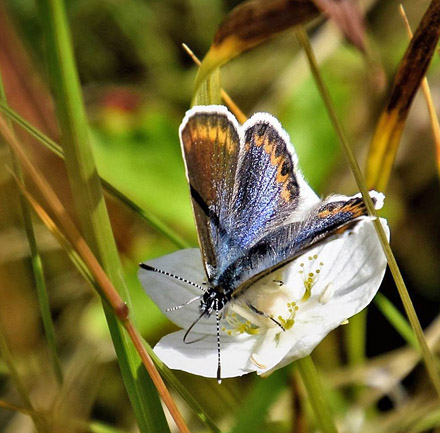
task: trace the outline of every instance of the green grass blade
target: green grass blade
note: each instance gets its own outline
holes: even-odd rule
[[[158,369],[168,385],[170,385],[182,398],[188,405],[194,413],[206,427],[210,431],[214,433],[221,433],[219,428],[198,402],[192,395],[188,389],[179,381],[173,373],[157,356],[150,345],[146,344],[145,347],[148,353],[153,360]]]
[[[18,183],[28,201],[41,220],[55,237],[63,248],[74,265],[87,281],[95,288],[98,293],[103,294],[103,281],[96,278],[96,272],[92,275],[90,263],[89,267],[83,259],[85,256],[78,251],[73,247],[72,240],[67,239],[53,220],[32,196],[29,192],[25,190],[23,184]],[[156,365],[162,375],[167,381],[183,398],[194,412],[194,413],[207,428],[214,433],[219,433],[219,429],[209,416],[192,396],[189,392],[175,377],[171,370],[161,362],[148,344],[144,340],[143,348],[149,355]],[[138,369],[138,375],[146,375],[143,369]],[[104,300],[109,300],[108,296],[104,296]],[[78,247],[78,239],[76,244]],[[0,371],[2,366],[0,363]],[[141,381],[145,379],[139,378]]]
[[[49,349],[55,376],[59,384],[63,384],[63,376],[56,343],[56,339],[54,326],[51,313],[41,258],[37,248],[34,232],[31,220],[26,225],[26,230],[31,252],[32,269],[34,274],[38,299],[39,306],[43,323],[43,326]],[[26,216],[24,211],[23,216],[25,222],[28,217],[30,220],[30,212]]]
[[[215,68],[209,76],[198,86],[194,89],[193,100],[191,105],[202,105],[221,104],[221,95],[220,72],[220,68]],[[198,75],[200,72],[199,68]]]
[[[309,397],[311,405],[316,416],[316,420],[323,433],[337,433],[337,429],[332,416],[330,406],[317,371],[315,366],[311,357],[309,356],[299,360],[295,363],[298,368]]]
[[[438,395],[440,396],[440,376],[436,365],[434,356],[428,346],[421,326],[401,273],[382,226],[377,217],[377,215],[359,166],[349,144],[342,126],[337,116],[327,88],[319,73],[315,57],[306,33],[303,28],[298,28],[296,32],[297,37],[303,47],[308,59],[312,73],[327,109],[328,113],[339,139],[357,184],[360,190],[369,214],[376,217],[374,223],[378,237],[380,241],[386,257],[390,269],[410,323],[417,340],[429,375],[432,383]]]
[[[60,146],[46,135],[35,127],[7,105],[2,101],[0,101],[0,109],[7,117],[13,121],[32,136],[54,153],[61,158],[64,158],[63,150]]]
[[[183,385],[178,381],[174,375],[157,357],[148,345],[146,347],[150,355],[154,360],[162,375],[171,386],[179,393],[203,424],[211,431],[215,433],[221,432],[220,430],[209,416]],[[176,246],[183,248],[189,247],[188,243],[182,239],[168,227],[159,220],[154,215],[148,214],[142,209],[109,183],[101,178],[103,185],[108,192],[120,200],[137,213],[150,225],[175,243]],[[24,119],[18,114],[0,101],[0,109],[6,115],[58,156],[64,159],[64,152],[60,146]],[[72,254],[72,247],[68,248],[62,243],[67,253],[82,275],[93,285],[93,278],[83,269],[84,263],[78,261],[75,254]]]
[[[179,248],[187,248],[191,246],[189,243],[184,240],[176,233],[154,215],[145,211],[119,190],[104,179],[101,178],[102,185],[107,192],[114,197],[119,200],[136,213],[150,226],[162,234]],[[15,122],[22,128],[53,152],[59,157],[64,159],[64,153],[62,148],[55,142],[24,119],[0,100],[0,110],[4,112],[7,116]]]
[[[56,343],[55,331],[50,309],[42,261],[37,245],[31,214],[29,206],[22,193],[19,191],[19,202],[24,226],[30,249],[31,261],[41,316],[46,339],[48,344],[49,351],[55,376],[60,385],[63,381],[63,376]],[[22,184],[24,179],[21,167],[14,153],[10,151],[13,169],[15,174]],[[0,70],[0,102],[7,104],[1,73]]]
[[[77,214],[84,237],[112,282],[127,303],[131,311],[129,295],[122,277],[122,270],[111,228],[89,140],[89,134],[84,107],[72,50],[70,36],[63,2],[59,0],[43,0],[39,2],[46,40],[49,65],[49,77],[54,91],[56,110],[61,133],[67,171]],[[128,337],[108,306],[104,304],[104,310],[117,355],[123,379],[141,432],[165,432],[169,430],[163,411],[159,415],[157,409],[159,402],[156,390],[150,382],[139,380],[138,370],[140,363],[140,359]],[[152,405],[150,400],[156,398],[156,404]]]
[[[344,328],[346,338],[347,352],[349,364],[352,366],[362,364],[365,359],[366,341],[366,327],[367,313],[365,309],[349,320],[349,326]]]
[[[254,387],[249,396],[243,401],[243,405],[241,406],[236,418],[234,427],[230,431],[230,433],[242,433],[263,431],[264,421],[271,406],[276,400],[283,389],[285,389],[289,381],[289,377],[291,372],[291,368],[285,368],[275,372],[265,379],[255,381]]]
[[[125,430],[122,430],[114,427],[105,425],[101,423],[95,422],[93,422],[88,425],[88,430],[92,433],[129,433]]]
[[[415,337],[410,325],[407,321],[390,300],[383,295],[379,292],[376,296],[374,300],[375,304],[392,325],[395,329],[409,345],[416,349],[418,349],[417,339]]]

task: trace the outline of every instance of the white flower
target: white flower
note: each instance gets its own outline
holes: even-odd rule
[[[355,228],[312,249],[283,268],[259,281],[223,308],[220,324],[222,378],[233,377],[255,371],[259,374],[266,374],[297,359],[307,356],[329,332],[363,309],[371,302],[382,281],[386,266],[386,260],[370,218],[364,218]],[[207,377],[217,377],[217,346],[215,313],[208,318],[202,318],[190,332],[185,343],[183,337],[186,331],[200,315],[199,302],[194,302],[174,311],[166,311],[200,295],[200,290],[182,281],[153,272],[141,269],[139,273],[140,281],[149,295],[171,321],[183,329],[163,337],[153,350],[168,367]],[[198,249],[187,249],[147,262],[150,266],[166,271],[201,285],[206,279]],[[265,317],[250,310],[249,304],[273,318]],[[389,230],[385,220],[380,221],[389,237]]]

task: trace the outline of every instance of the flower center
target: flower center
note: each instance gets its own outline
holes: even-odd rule
[[[286,331],[287,330],[290,329],[294,325],[295,321],[294,319],[297,311],[298,311],[299,307],[297,306],[296,302],[292,301],[287,303],[286,306],[289,313],[288,317],[286,319],[282,316],[280,315],[276,318]]]
[[[309,273],[305,269],[305,263],[303,262],[300,263],[300,270],[297,272],[302,275],[305,291],[301,301],[306,301],[310,298],[312,287],[317,283],[318,279],[321,269],[324,263],[320,261],[314,272],[310,270],[314,264],[314,263],[318,257],[316,254],[312,256],[308,256],[308,267]]]
[[[225,315],[226,324],[225,322],[221,329],[221,330],[231,336],[235,336],[246,333],[252,335],[256,335],[260,333],[259,327],[237,314],[236,312],[228,310]]]
[[[253,287],[247,292],[241,296],[229,306],[224,317],[227,324],[221,329],[229,335],[236,335],[246,333],[254,335],[264,331],[269,328],[279,328],[280,331],[289,329],[295,324],[295,317],[298,307],[287,287],[280,279],[274,279],[274,275],[271,276]]]
[[[295,323],[296,316],[302,304],[306,305],[311,302],[312,289],[319,280],[320,275],[324,262],[318,262],[318,255],[304,257],[302,262],[295,266],[296,270],[289,275],[289,270],[281,270],[263,279],[248,290],[229,305],[224,314],[224,320],[221,330],[229,335],[249,334],[254,335],[260,334],[269,329],[279,328],[279,332],[291,329]],[[332,295],[331,284],[329,284],[319,298],[319,302],[326,303]],[[282,277],[286,276],[287,280]]]

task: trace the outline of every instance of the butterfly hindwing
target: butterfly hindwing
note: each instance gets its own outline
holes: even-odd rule
[[[320,243],[354,228],[367,214],[363,198],[359,195],[351,197],[329,197],[310,210],[303,220],[280,226],[269,233],[247,251],[247,254],[237,258],[222,275],[220,284],[224,284],[228,281],[234,281],[234,296],[246,289],[259,279],[292,261]],[[374,203],[381,199],[382,195],[372,192],[370,194]]]

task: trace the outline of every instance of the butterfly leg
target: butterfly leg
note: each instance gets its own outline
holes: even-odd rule
[[[282,329],[284,332],[285,330],[285,329],[281,323],[279,322],[272,316],[258,309],[251,304],[247,302],[247,306],[251,309],[250,310],[257,314],[269,319]]]

